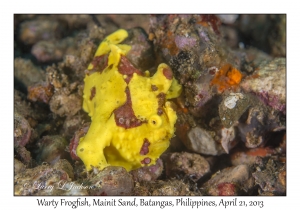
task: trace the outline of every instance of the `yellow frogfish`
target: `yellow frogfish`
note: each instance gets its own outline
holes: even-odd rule
[[[83,108],[91,118],[91,124],[85,136],[81,137],[75,148],[76,154],[84,163],[88,171],[95,167],[102,169],[110,165],[123,167],[128,171],[145,166],[153,165],[159,157],[169,146],[170,139],[174,134],[175,129],[174,127],[177,117],[176,113],[172,108],[169,99],[178,97],[181,91],[181,87],[173,76],[171,68],[167,65],[163,63],[159,65],[155,74],[151,78],[149,71],[143,72],[133,66],[125,56],[131,49],[130,45],[121,44],[128,36],[128,31],[121,29],[106,37],[99,46],[92,61],[87,68],[84,81]]]

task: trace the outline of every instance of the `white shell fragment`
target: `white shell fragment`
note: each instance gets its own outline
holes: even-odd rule
[[[230,95],[224,100],[224,104],[227,108],[232,109],[235,107],[238,100],[243,98],[244,97],[242,93],[230,93]]]
[[[232,143],[235,138],[235,131],[233,126],[229,128],[222,128],[220,132],[221,132],[221,144],[226,153],[229,154],[229,150],[236,145]]]

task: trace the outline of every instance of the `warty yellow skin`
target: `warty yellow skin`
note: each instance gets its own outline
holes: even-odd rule
[[[108,59],[107,66],[102,72],[91,72],[94,68],[92,62],[88,67],[89,72],[85,78],[83,109],[88,113],[92,121],[89,129],[86,135],[80,139],[76,152],[79,157],[84,163],[87,170],[91,170],[93,166],[102,169],[109,165],[122,166],[128,171],[147,165],[153,165],[159,157],[169,146],[169,141],[174,134],[174,127],[177,117],[175,111],[171,108],[171,104],[167,99],[178,97],[181,91],[181,87],[173,77],[171,79],[166,77],[164,71],[171,71],[169,67],[165,64],[160,64],[156,72],[152,77],[141,75],[134,72],[128,84],[125,80],[127,76],[119,72],[119,68],[121,56],[126,56],[126,53],[130,51],[131,46],[119,44],[129,35],[126,30],[121,29],[107,37],[100,45],[94,57],[108,54]],[[130,93],[131,106],[137,121],[142,122],[140,125],[127,128],[120,126],[120,123],[128,123],[119,117],[119,125],[116,121],[115,111],[127,102]],[[148,71],[145,75],[149,75]],[[148,148],[143,150],[144,147]]]

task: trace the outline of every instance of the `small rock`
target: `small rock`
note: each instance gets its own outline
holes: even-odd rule
[[[31,52],[39,62],[52,62],[62,60],[64,53],[64,49],[59,47],[57,41],[40,41],[33,45]]]
[[[192,151],[198,153],[208,155],[220,155],[225,153],[229,153],[229,150],[233,148],[236,145],[237,141],[235,141],[235,131],[233,127],[226,129],[228,128],[222,128],[216,131],[208,131],[202,128],[198,125],[198,126],[191,129],[188,133],[186,138],[182,140],[185,146]]]
[[[48,104],[54,92],[53,87],[50,83],[42,82],[36,84],[32,86],[29,86],[28,89],[28,99],[34,102],[37,101],[39,101]]]
[[[86,180],[90,184],[91,188],[89,190],[89,195],[94,195],[92,196],[101,195],[115,196],[120,195],[130,195],[134,187],[134,182],[132,176],[122,167],[112,166],[108,166],[93,177]]]
[[[168,154],[166,164],[166,176],[169,177],[175,177],[182,176],[182,175],[189,178],[195,182],[196,182],[202,177],[210,172],[210,166],[207,160],[203,157],[198,154],[186,153],[188,152],[184,152],[180,153],[174,153]]]
[[[197,153],[209,155],[217,155],[225,153],[221,145],[222,144],[218,144],[205,129],[203,129],[198,126],[196,127],[191,129],[188,134],[188,142],[184,142],[186,147]]]
[[[231,93],[227,96],[224,96],[224,99],[219,106],[219,114],[222,124],[227,128],[228,128],[235,124],[235,123],[242,115],[247,109],[251,104],[251,102],[250,97],[241,93]]]
[[[62,135],[67,139],[72,138],[72,137],[77,130],[82,126],[83,121],[83,117],[80,115],[75,115],[73,116],[68,116],[65,120],[63,126],[63,128],[61,130]]]
[[[239,165],[237,166],[229,167],[222,170],[213,175],[212,178],[203,185],[204,191],[209,195],[218,196],[222,195],[229,196],[238,195],[249,194],[249,192],[254,186],[254,180],[251,174],[251,171],[249,166],[245,165]]]
[[[142,167],[138,169],[130,171],[130,172],[133,177],[134,181],[139,181],[137,182],[146,181],[153,181],[157,179],[162,173],[163,169],[163,163],[161,159],[157,159],[156,164],[154,165]]]
[[[57,21],[53,20],[45,19],[44,20],[40,19],[38,20],[28,20],[21,23],[20,28],[20,40],[24,43],[30,45],[36,43],[41,40],[53,40],[61,37],[64,30],[64,26]]]
[[[281,112],[285,113],[286,109],[286,58],[276,58],[269,62],[265,62],[260,65],[253,75],[247,76],[240,85],[246,92],[252,92],[256,94],[265,104]]]
[[[15,58],[14,63],[14,76],[18,81],[23,83],[26,87],[30,86],[42,80],[44,76],[44,74],[42,70],[36,66],[29,60],[21,58]]]
[[[52,97],[49,103],[51,111],[56,114],[60,116],[72,116],[76,114],[79,110],[81,110],[82,103],[82,99],[79,95],[75,93],[68,95],[67,95],[63,92],[56,92]]]

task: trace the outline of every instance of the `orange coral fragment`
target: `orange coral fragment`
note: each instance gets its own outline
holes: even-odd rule
[[[231,87],[235,87],[241,82],[242,76],[241,72],[237,69],[232,66],[233,65],[226,63],[228,64],[223,65],[216,74],[214,78],[212,80],[210,84],[211,85],[215,85],[218,87],[218,91],[221,93],[225,90]]]
[[[256,156],[265,157],[265,156],[273,154],[273,150],[267,147],[268,148],[258,148],[252,149],[247,151],[246,154],[250,156]]]

